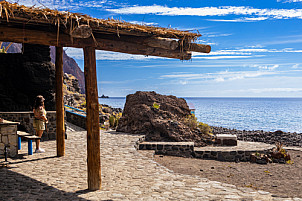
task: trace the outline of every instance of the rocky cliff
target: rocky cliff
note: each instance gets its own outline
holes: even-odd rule
[[[74,59],[68,56],[64,50],[63,55],[63,67],[64,73],[70,74],[77,78],[79,85],[80,89],[80,93],[84,94],[85,92],[85,80],[83,71],[80,68]],[[55,47],[51,46],[53,47],[50,47],[51,52],[50,50],[51,61],[54,63],[55,63]]]
[[[146,134],[145,139],[148,141],[194,141],[196,146],[204,146],[212,137],[204,135],[196,129],[192,129],[185,123],[185,119],[190,115],[189,107],[184,99],[173,96],[167,96],[158,94],[154,92],[142,92],[140,91],[127,96],[123,114],[118,125],[117,131],[135,134]]]
[[[63,52],[63,69],[64,73],[70,74],[74,76],[74,77],[78,79],[80,89],[80,93],[84,94],[85,92],[85,81],[84,74],[74,59],[68,56],[64,50]],[[22,44],[14,43],[9,47],[7,53],[22,53]],[[51,46],[50,49],[50,55],[51,61],[54,65],[55,61],[55,47]],[[6,47],[11,43],[6,42],[5,41],[2,45],[2,47]]]
[[[67,105],[78,108],[84,108],[85,106],[86,101],[85,98],[85,94],[82,94],[79,86],[79,82],[77,78],[71,74],[64,73],[63,88],[64,100],[64,104]]]

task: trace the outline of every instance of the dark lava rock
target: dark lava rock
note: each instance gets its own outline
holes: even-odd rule
[[[23,53],[16,53],[0,54],[0,111],[31,111],[36,95],[43,95],[45,99],[45,104],[46,110],[55,110],[55,68],[51,61],[49,52],[50,50],[48,46],[24,44]]]
[[[261,142],[271,144],[275,144],[276,142],[280,142],[284,144],[282,145],[289,146],[297,146],[302,147],[302,133],[298,133],[294,132],[295,133],[284,132],[280,130],[274,131],[276,132],[271,132],[260,130],[255,130],[249,131],[245,130],[227,129],[229,128],[211,126],[213,135],[214,134],[227,134],[231,133],[237,135],[237,139],[239,140],[255,142]]]
[[[117,131],[135,134],[145,134],[146,141],[194,141],[196,146],[206,146],[205,140],[207,137],[202,135],[198,130],[192,130],[183,123],[183,119],[189,115],[190,115],[189,107],[184,99],[173,96],[160,95],[154,92],[143,92],[139,91],[134,94],[131,94],[127,96],[122,118],[119,121]]]

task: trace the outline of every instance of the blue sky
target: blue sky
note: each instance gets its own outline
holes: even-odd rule
[[[197,43],[212,45],[212,50],[211,54],[193,53],[192,60],[188,61],[143,56],[101,51],[97,51],[97,72],[99,95],[103,94],[111,96],[125,96],[138,90],[145,91],[153,90],[159,93],[176,95],[182,97],[302,97],[302,0],[230,0],[226,1],[218,0],[170,0],[154,1],[146,0],[142,1],[128,0],[124,1],[58,0],[18,0],[19,4],[42,6],[79,13],[84,13],[97,18],[111,18],[123,20],[134,23],[175,28],[181,30],[188,30],[202,34]],[[73,57],[83,70],[83,54],[81,49],[66,48],[67,54]]]

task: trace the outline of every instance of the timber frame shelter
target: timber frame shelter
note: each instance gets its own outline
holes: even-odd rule
[[[200,34],[168,28],[164,28],[133,24],[117,20],[109,19],[97,19],[84,15],[62,11],[53,10],[45,8],[28,7],[3,1],[0,1],[0,41],[8,42],[37,44],[51,46],[56,46],[56,59],[55,63],[56,73],[56,123],[57,157],[65,156],[65,139],[64,116],[63,91],[63,47],[70,47],[83,48],[84,54],[84,70],[86,95],[87,125],[87,152],[88,186],[88,190],[97,190],[101,189],[101,170],[100,147],[99,112],[98,94],[96,72],[96,61],[95,50],[104,50],[124,53],[155,56],[185,60],[191,59],[191,51],[206,53],[211,52],[211,47],[207,45],[193,43],[197,38],[201,36]]]

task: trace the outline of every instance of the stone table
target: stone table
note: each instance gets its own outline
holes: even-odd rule
[[[4,120],[4,121],[0,123],[0,157],[3,156],[4,158],[4,154],[5,146],[8,146],[9,150],[9,157],[16,157],[18,154],[18,150],[17,146],[18,142],[17,129],[17,125],[19,125],[19,122],[15,122]]]

